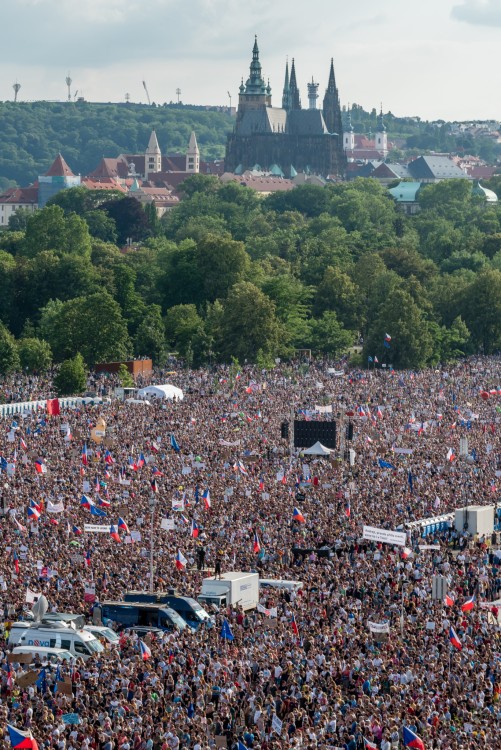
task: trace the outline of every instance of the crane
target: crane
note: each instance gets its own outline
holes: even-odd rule
[[[151,104],[151,102],[147,86],[147,85],[144,79],[142,82],[147,97],[148,103],[150,106]]]

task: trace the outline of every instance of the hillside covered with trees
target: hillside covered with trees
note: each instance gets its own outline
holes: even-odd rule
[[[134,199],[76,188],[59,193],[48,206],[30,217],[19,213],[0,237],[0,373],[20,367],[35,369],[81,354],[87,365],[134,355],[152,355],[156,362],[163,362],[167,351],[176,351],[189,362],[245,360],[268,364],[303,347],[336,357],[364,337],[363,365],[371,356],[396,367],[418,368],[477,352],[492,353],[501,349],[501,207],[473,196],[467,180],[447,181],[421,189],[421,213],[409,218],[399,213],[386,191],[374,181],[363,179],[322,188],[308,185],[261,199],[251,190],[234,183],[223,185],[215,178],[195,174],[185,183],[186,199],[161,222]],[[127,236],[138,244],[124,253],[118,248]],[[392,337],[390,349],[383,345],[386,333]]]
[[[22,186],[28,185],[48,169],[57,153],[61,152],[75,174],[87,174],[95,168],[103,156],[115,157],[122,153],[144,153],[152,130],[156,130],[161,149],[165,153],[186,152],[191,131],[195,130],[203,159],[212,159],[224,156],[226,136],[234,125],[229,113],[179,105],[151,106],[132,104],[94,104],[85,102],[67,103],[40,102],[29,103],[0,102],[0,190],[16,183]]]

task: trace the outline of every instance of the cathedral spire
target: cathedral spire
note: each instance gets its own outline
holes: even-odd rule
[[[331,64],[330,68],[328,84],[327,88],[326,93],[337,94],[337,90],[336,85],[334,69],[333,58],[331,58]]]
[[[301,109],[301,106],[299,90],[297,84],[296,78],[295,63],[294,58],[292,58],[289,89],[290,89],[290,109]]]
[[[262,70],[259,58],[259,50],[257,42],[257,36],[256,34],[252,54],[252,59],[249,71],[249,77],[246,83],[245,89],[245,93],[253,95],[266,93],[266,85],[262,75]]]
[[[289,77],[289,73],[288,60],[286,60],[285,76],[283,92],[282,101],[282,108],[289,112],[290,109],[290,92]]]
[[[323,102],[323,113],[325,122],[329,133],[335,133],[341,138],[343,130],[338,92],[335,79],[333,59],[331,59],[328,82]]]

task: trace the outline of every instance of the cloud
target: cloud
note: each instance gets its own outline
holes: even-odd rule
[[[501,26],[501,0],[463,0],[463,4],[453,6],[451,13],[452,18],[472,25],[483,26]]]

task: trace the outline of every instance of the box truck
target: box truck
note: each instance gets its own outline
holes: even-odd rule
[[[222,574],[221,579],[205,578],[202,583],[202,591],[198,598],[199,602],[209,605],[214,605],[220,608],[224,608],[228,606],[238,606],[242,607],[244,611],[256,608],[259,601],[259,576],[257,573],[235,572],[227,572]]]

